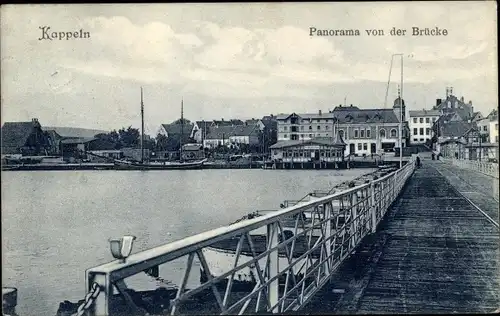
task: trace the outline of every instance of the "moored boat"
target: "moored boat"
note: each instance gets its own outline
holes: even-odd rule
[[[177,170],[198,169],[202,168],[207,159],[203,159],[198,161],[182,162],[156,162],[140,163],[118,160],[114,160],[115,168],[123,170]]]

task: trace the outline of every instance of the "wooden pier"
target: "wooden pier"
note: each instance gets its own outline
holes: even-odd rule
[[[485,175],[476,174],[467,178],[470,183],[463,183],[457,178],[457,174],[466,175],[463,170],[439,161],[424,160],[422,168],[417,169],[374,236],[370,236],[357,250],[357,254],[332,276],[331,282],[302,311],[307,314],[325,313],[346,314],[387,313],[492,313],[500,307],[500,260],[498,220],[498,201],[488,196],[490,179]]]

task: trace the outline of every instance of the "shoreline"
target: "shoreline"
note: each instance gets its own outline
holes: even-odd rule
[[[275,168],[271,168],[272,164],[268,163],[264,164],[260,163],[246,164],[204,164],[200,169],[252,169],[275,170],[344,170],[354,168],[377,168],[381,166],[394,165],[399,163],[396,161],[386,161],[381,164],[374,161],[350,161],[348,167],[346,162],[342,162],[336,165],[331,163],[326,164],[302,163],[276,163]],[[136,170],[138,169],[129,169],[107,163],[87,163],[83,164],[35,164],[13,165],[2,165],[2,171],[71,171],[86,170],[90,171],[105,170],[126,171]],[[169,171],[167,169],[160,171]]]

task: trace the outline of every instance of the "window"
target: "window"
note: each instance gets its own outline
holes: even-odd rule
[[[424,128],[420,128],[420,135],[424,135]]]
[[[304,126],[301,126],[300,129],[303,130],[304,130]]]
[[[391,133],[390,131],[391,137],[397,137],[397,130],[395,129],[391,129]]]
[[[385,138],[386,137],[386,133],[385,129],[381,129],[379,133],[381,135],[379,136]]]
[[[423,118],[420,118],[419,121],[421,123],[423,123]]]
[[[417,123],[417,118],[413,118],[413,123]]]
[[[372,130],[368,129],[366,131],[366,137],[369,138],[371,137],[371,131]]]
[[[327,125],[326,128],[326,130],[329,130],[329,125]]]
[[[284,126],[284,131],[287,131],[287,126]]]
[[[301,134],[300,137],[303,138],[304,138],[304,134]]]
[[[495,136],[495,143],[498,143],[498,136]]]
[[[426,128],[426,135],[430,135],[430,128]]]
[[[413,139],[414,142],[418,142],[418,139],[416,138]]]
[[[436,119],[437,118],[432,118],[432,123],[435,123]]]
[[[309,133],[309,137],[312,137],[314,135],[310,134]]]
[[[288,135],[286,134],[284,134],[284,138],[288,138]]]
[[[487,126],[483,126],[483,131],[487,131]]]
[[[359,132],[356,128],[354,131],[354,138],[358,138],[359,136]]]
[[[420,138],[420,142],[424,142],[424,139],[422,138]]]
[[[309,130],[312,130],[312,126],[309,126]]]
[[[430,123],[430,119],[428,117],[425,119],[426,123]]]
[[[317,127],[317,130],[320,130],[321,128],[321,126],[319,124]]]
[[[365,131],[366,130],[362,129],[360,131],[360,137],[363,138],[365,137]]]
[[[363,143],[363,150],[367,150],[367,143]]]
[[[418,129],[416,128],[413,129],[413,134],[416,135],[418,134]]]
[[[360,143],[358,143],[358,150],[361,151],[362,149],[362,144]]]
[[[343,138],[344,136],[344,131],[343,130],[339,130],[338,132],[339,136]]]

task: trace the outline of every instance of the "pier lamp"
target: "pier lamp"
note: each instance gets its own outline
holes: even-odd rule
[[[136,238],[135,236],[127,235],[117,239],[109,239],[111,253],[115,259],[121,259],[123,263],[132,251],[133,243]]]

